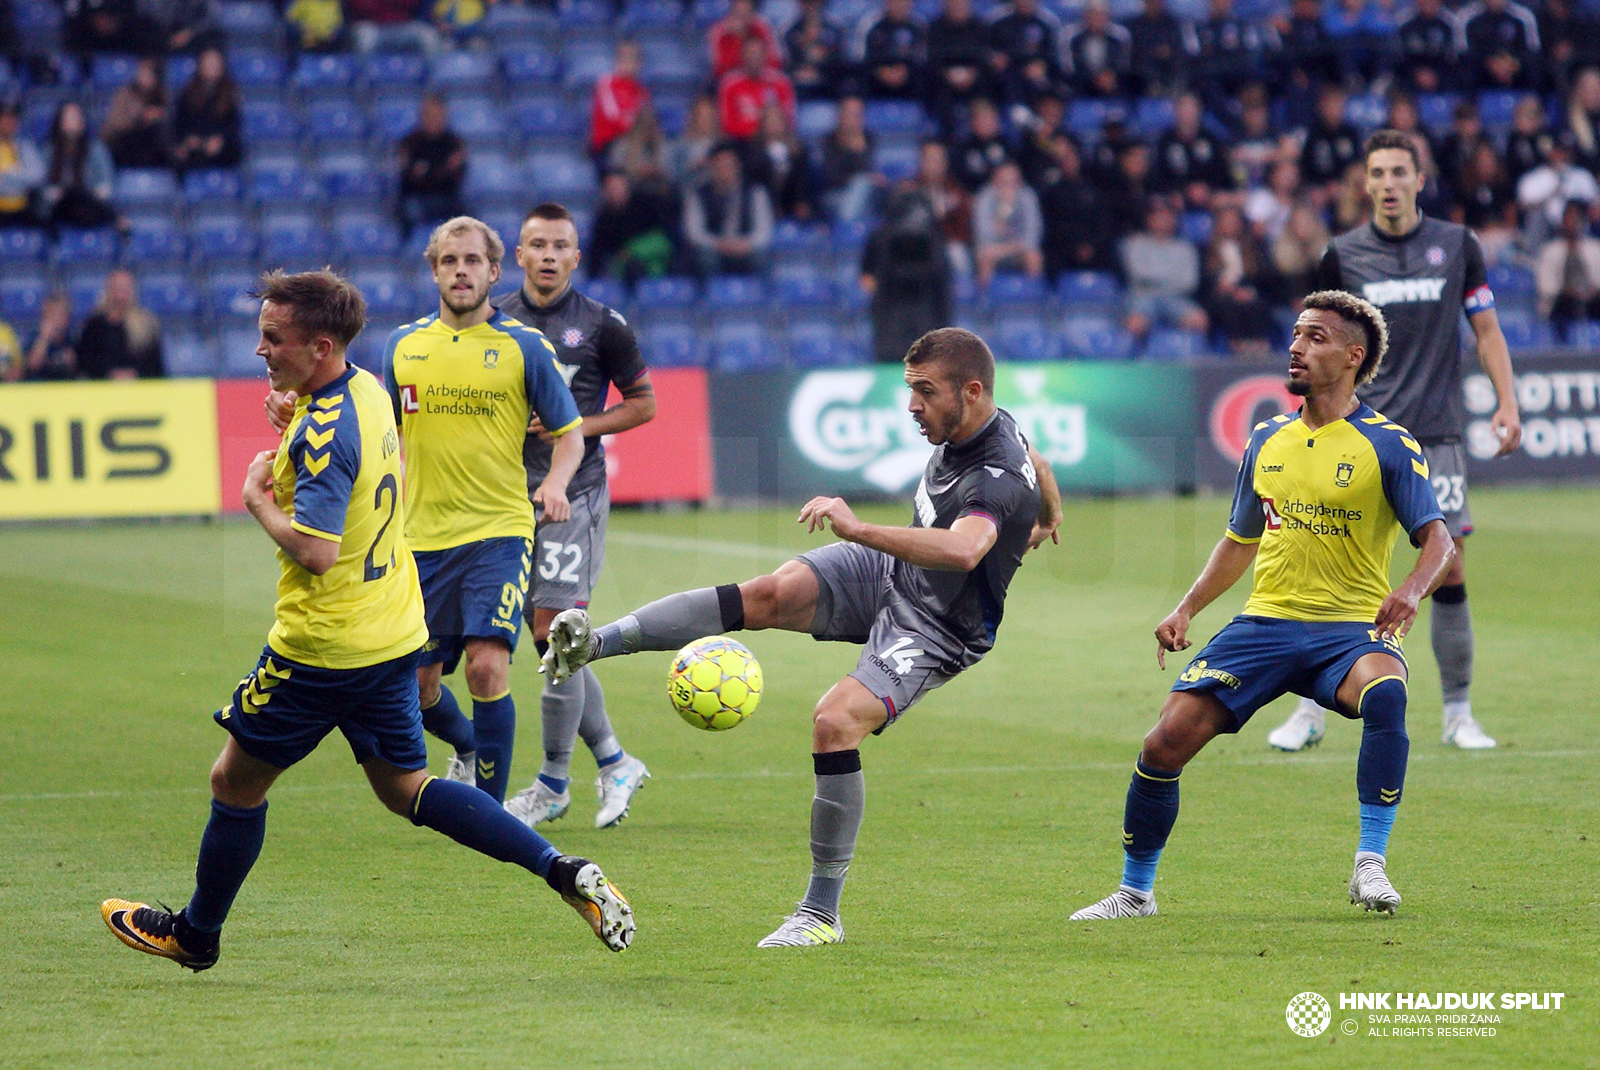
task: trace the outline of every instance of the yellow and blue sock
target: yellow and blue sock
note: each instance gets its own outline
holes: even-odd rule
[[[1361,831],[1359,851],[1384,855],[1403,789],[1409,751],[1409,741],[1405,728],[1407,688],[1404,678],[1392,675],[1380,677],[1366,685],[1358,700],[1357,708],[1363,720],[1363,735],[1357,764],[1357,781]]]
[[[411,819],[414,824],[431,828],[476,851],[501,861],[521,866],[542,877],[548,876],[553,862],[562,854],[542,837],[506,812],[499,803],[475,787],[430,776],[423,784],[412,803]]]
[[[1152,891],[1158,862],[1179,811],[1179,772],[1161,770],[1141,762],[1137,762],[1128,790],[1123,827],[1123,844],[1125,857],[1122,886],[1149,895]]]
[[[473,723],[462,713],[457,700],[449,688],[441,685],[439,699],[433,706],[425,708],[421,711],[423,726],[426,731],[450,744],[459,756],[475,751],[476,747]]]
[[[476,786],[499,802],[504,802],[508,786],[515,732],[515,705],[509,691],[490,699],[473,698],[473,723],[476,746]]]
[[[210,818],[203,833],[196,869],[196,891],[182,914],[190,926],[203,932],[214,933],[222,928],[236,896],[258,857],[264,840],[267,802],[250,809],[238,809],[213,799]]]

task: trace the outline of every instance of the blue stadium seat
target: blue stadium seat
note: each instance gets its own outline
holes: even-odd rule
[[[1345,111],[1346,120],[1362,132],[1374,130],[1385,124],[1388,112],[1388,103],[1384,97],[1374,94],[1352,95],[1347,100]]]
[[[197,69],[198,63],[197,57],[193,55],[172,55],[165,60],[165,82],[168,87],[180,91],[193,77]]]
[[[752,276],[715,276],[707,281],[704,292],[704,304],[707,309],[718,311],[759,309],[766,304],[766,287],[760,279]]]
[[[653,367],[703,367],[706,363],[705,347],[699,333],[693,326],[686,323],[665,322],[652,325],[641,333],[640,342],[646,361]]]
[[[692,49],[678,41],[668,39],[644,51],[641,79],[654,90],[691,89],[705,82],[711,72],[701,49]]]
[[[193,248],[199,258],[210,263],[247,263],[253,260],[257,247],[257,232],[241,216],[230,214],[215,214],[197,218],[192,229]]]
[[[636,34],[642,31],[675,30],[682,21],[684,14],[683,7],[675,0],[631,0],[624,9],[620,24],[622,29],[629,34]]]
[[[1179,232],[1182,237],[1196,246],[1203,249],[1209,241],[1214,224],[1213,218],[1208,212],[1197,210],[1183,212],[1180,219]]]
[[[362,292],[368,303],[369,314],[376,319],[388,319],[397,322],[412,318],[428,307],[428,303],[420,302],[411,284],[395,271],[355,271],[351,276],[351,280]]]
[[[416,127],[420,106],[420,98],[413,95],[395,95],[385,94],[373,101],[370,114],[370,127],[373,138],[389,142],[397,141]]]
[[[728,0],[691,0],[690,9],[690,18],[693,26],[697,29],[703,31],[726,14],[729,6]]]
[[[611,6],[601,0],[568,0],[560,6],[559,23],[563,31],[608,27],[611,20]]]
[[[39,317],[43,302],[48,292],[48,287],[43,279],[34,277],[0,279],[0,317],[15,326],[19,323],[36,321]],[[25,344],[27,339],[19,339]]]
[[[1572,323],[1568,328],[1566,341],[1568,345],[1590,349],[1600,349],[1600,322],[1585,321]],[[3,300],[3,291],[0,291],[0,300]]]
[[[872,161],[874,170],[881,174],[893,184],[911,178],[917,171],[920,160],[920,150],[916,143],[892,142],[881,142],[874,148]]]
[[[573,107],[557,95],[538,94],[513,99],[511,106],[511,123],[515,130],[530,139],[560,138],[577,138],[587,130],[587,114]]]
[[[473,155],[468,167],[464,191],[467,197],[474,200],[485,197],[509,197],[526,196],[529,185],[528,171],[520,163],[500,153],[484,152]]]
[[[387,172],[379,172],[367,156],[355,153],[341,153],[317,160],[316,173],[324,194],[329,201],[336,203],[355,203],[370,204],[388,196],[389,176]]]
[[[564,55],[562,84],[571,89],[589,89],[600,75],[609,72],[614,58],[612,48],[605,44],[580,44],[568,48]]]
[[[174,264],[184,261],[187,253],[187,242],[184,234],[169,217],[161,216],[129,217],[130,228],[123,249],[123,259],[131,265]]]
[[[1112,360],[1125,360],[1133,354],[1133,339],[1117,322],[1108,317],[1078,316],[1064,320],[1061,333],[1062,356],[1075,359]]]
[[[850,366],[867,362],[868,354],[865,346],[857,340],[843,335],[833,322],[822,320],[793,321],[788,327],[788,347],[792,364],[801,368]]]
[[[305,132],[312,142],[327,145],[346,145],[357,144],[364,140],[367,134],[367,119],[351,99],[340,97],[329,97],[311,101],[306,109],[305,122]]]
[[[1178,329],[1159,329],[1151,332],[1147,339],[1141,356],[1148,360],[1190,360],[1205,355],[1210,347],[1204,335],[1198,332]]]
[[[501,52],[501,65],[507,82],[512,86],[556,85],[561,80],[561,57],[555,52],[543,47],[518,46]],[[496,4],[496,8],[509,5]]]
[[[1166,97],[1146,97],[1139,100],[1135,106],[1131,127],[1135,136],[1146,139],[1153,140],[1158,138],[1173,126],[1175,121],[1173,100]]]
[[[235,318],[254,318],[258,313],[259,305],[249,294],[257,284],[257,276],[243,269],[217,272],[208,272],[205,276],[204,298],[212,316],[220,320]]]
[[[1517,91],[1485,91],[1479,93],[1477,100],[1480,119],[1485,132],[1497,137],[1511,130],[1516,103],[1525,93]]]
[[[91,272],[70,276],[63,281],[72,305],[73,322],[80,325],[87,317],[99,301],[105,286],[106,276],[103,272]]]
[[[1501,326],[1509,348],[1514,351],[1518,351],[1548,348],[1556,344],[1556,337],[1550,323],[1538,321],[1502,320]]]
[[[220,351],[219,372],[223,377],[265,380],[265,364],[255,351],[260,339],[259,330],[241,324],[223,328],[218,334],[218,346]]]
[[[837,124],[838,105],[831,101],[805,101],[798,105],[796,116],[796,133],[802,140],[812,141],[821,140],[831,133]]]
[[[1115,275],[1108,272],[1082,271],[1068,271],[1059,276],[1056,292],[1058,299],[1069,307],[1093,307],[1108,311],[1120,308],[1123,297],[1121,286]]]
[[[262,258],[268,267],[300,268],[309,265],[319,266],[328,258],[329,248],[326,233],[313,217],[284,215],[264,220],[262,226]]]
[[[280,87],[285,82],[286,66],[283,57],[272,52],[259,50],[237,51],[230,53],[228,66],[232,76],[242,88],[269,87]]]
[[[487,97],[466,97],[453,100],[450,105],[450,124],[455,133],[470,143],[502,145],[511,140],[516,130],[511,128],[507,118],[497,103]]]
[[[774,253],[781,257],[791,253],[814,253],[826,258],[831,251],[829,232],[826,224],[811,224],[788,220],[780,220],[774,227],[772,248]]]
[[[926,120],[921,104],[914,101],[888,100],[873,100],[866,103],[864,110],[864,127],[875,135],[919,135],[923,132]]]
[[[219,355],[215,342],[200,333],[164,331],[162,342],[163,359],[166,373],[172,377],[214,377],[219,369]]]
[[[208,169],[188,172],[183,178],[183,194],[185,201],[191,204],[201,204],[215,202],[236,202],[240,196],[240,179],[236,171],[223,169]]]
[[[994,307],[1038,306],[1043,303],[1045,296],[1045,286],[1043,278],[1011,273],[996,274],[991,281],[986,295],[988,304]]]
[[[369,325],[350,344],[347,349],[347,358],[352,364],[382,378],[383,359],[388,333]]]
[[[528,170],[535,197],[560,201],[592,198],[596,188],[596,177],[592,162],[583,154],[536,150],[528,156]]]
[[[579,288],[585,295],[613,309],[621,309],[629,302],[629,295],[626,287],[620,280],[604,277],[586,280]]]
[[[869,232],[869,224],[863,220],[838,220],[833,223],[831,233],[834,252],[842,257],[858,257],[866,242]]]
[[[218,24],[231,38],[236,34],[262,33],[274,29],[278,23],[277,8],[271,3],[243,2],[236,0],[220,0],[212,6],[212,12]]]
[[[117,234],[111,228],[91,229],[63,228],[58,235],[55,250],[57,262],[62,265],[107,265],[115,260],[117,251]]]
[[[1419,119],[1428,132],[1436,136],[1443,136],[1447,134],[1453,122],[1454,110],[1460,99],[1459,95],[1447,93],[1421,94],[1417,99]]]
[[[117,172],[114,182],[113,200],[119,207],[129,207],[139,205],[167,205],[176,199],[178,188],[176,180],[171,172],[163,169],[128,169]]]
[[[1487,281],[1498,302],[1505,298],[1532,297],[1536,294],[1536,281],[1532,271],[1521,267],[1509,265],[1495,265],[1487,269]]]
[[[21,117],[21,132],[23,136],[38,145],[47,145],[50,131],[59,105],[58,101],[33,98],[24,100]]]
[[[781,367],[783,363],[782,354],[776,340],[759,322],[736,322],[715,323],[711,332],[712,360],[714,369],[724,372],[739,372]]]
[[[832,307],[836,302],[834,287],[829,279],[813,272],[778,274],[774,281],[774,294],[779,306],[786,309],[815,309]]]
[[[394,257],[400,252],[401,236],[397,223],[388,216],[369,211],[345,213],[334,217],[331,227],[335,252],[346,261],[379,257]]]
[[[397,87],[416,87],[422,85],[427,76],[428,66],[423,57],[412,53],[374,53],[365,57],[362,63],[361,79],[379,93],[386,93]]]
[[[1126,117],[1128,109],[1125,102],[1118,100],[1079,99],[1072,102],[1069,106],[1066,118],[1066,127],[1083,141],[1099,142],[1104,124],[1110,119]]]
[[[1013,315],[996,318],[991,333],[999,359],[1014,361],[1038,361],[1055,359],[1059,352],[1059,340],[1055,334],[1047,330],[1039,316]]]
[[[252,166],[249,193],[252,200],[262,205],[285,205],[304,206],[320,199],[320,189],[315,181],[298,163],[286,160],[278,160]]]
[[[496,42],[543,41],[554,35],[559,27],[559,20],[552,10],[527,4],[512,4],[495,3],[490,5],[482,25],[486,33]]]
[[[95,90],[104,92],[117,89],[131,81],[139,59],[134,55],[116,54],[101,54],[93,57],[91,65],[91,84]]]
[[[636,306],[642,311],[692,313],[698,294],[698,288],[694,279],[686,276],[664,276],[666,277],[641,279],[636,285],[634,295]]]
[[[262,142],[276,142],[291,143],[299,139],[300,122],[298,112],[277,101],[245,100],[241,105],[241,131],[244,141],[254,149],[260,147]]]
[[[340,53],[310,53],[299,56],[291,78],[291,85],[303,92],[315,94],[344,94],[354,85],[358,74],[356,60],[352,55]]]
[[[469,50],[440,52],[432,57],[428,78],[428,84],[436,89],[455,92],[492,90],[498,79],[497,59],[488,53]]]
[[[167,273],[142,276],[139,281],[140,302],[158,317],[165,319],[176,318],[192,318],[199,313],[201,305],[200,296],[190,279],[185,275]]]

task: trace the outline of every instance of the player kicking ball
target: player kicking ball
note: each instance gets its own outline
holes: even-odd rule
[[[275,622],[257,666],[238,686],[229,705],[213,716],[231,734],[210,774],[213,802],[198,854],[195,895],[178,913],[119,898],[102,903],[103,920],[126,945],[199,972],[217,963],[220,930],[264,843],[268,790],[283,772],[307,755],[336,727],[343,733],[378,797],[390,810],[497,860],[517,864],[541,877],[581,914],[610,950],[625,950],[635,930],[631,906],[592,861],[562,854],[476,787],[428,776],[416,673],[419,654],[428,636],[415,560],[401,533],[406,519],[398,438],[389,397],[375,376],[347,364],[344,350],[365,324],[365,303],[357,288],[330,271],[290,275],[275,271],[262,278],[259,347],[274,391],[293,391],[297,399],[280,447],[257,454],[248,471],[242,499],[277,547],[281,569]]]
[[[1407,671],[1401,645],[1423,599],[1442,579],[1455,551],[1432,490],[1421,448],[1405,429],[1358,401],[1354,391],[1377,374],[1388,344],[1384,317],[1373,305],[1344,291],[1320,291],[1309,295],[1292,332],[1288,390],[1304,399],[1301,411],[1256,425],[1241,465],[1228,527],[1201,574],[1175,610],[1156,629],[1158,664],[1164,669],[1166,652],[1188,649],[1190,619],[1226,591],[1255,563],[1254,590],[1243,611],[1220,631],[1181,674],[1144,744],[1128,789],[1123,830],[1124,868],[1120,890],[1070,916],[1073,921],[1156,915],[1153,887],[1158,861],[1177,817],[1180,772],[1215,735],[1238,732],[1257,710],[1286,692],[1305,695],[1364,723],[1357,770],[1360,834],[1349,891],[1351,903],[1392,914],[1402,899],[1385,874],[1387,844],[1403,789],[1409,746],[1405,726]],[[1391,592],[1387,579],[1397,528],[1403,528],[1421,551],[1409,576]]]
[[[864,812],[864,780],[859,748],[864,739],[897,721],[918,699],[978,662],[994,645],[1008,585],[1028,550],[1053,537],[1060,520],[1060,500],[1047,462],[1028,446],[1012,417],[993,403],[994,359],[984,341],[968,331],[946,327],[916,340],[904,357],[910,414],[935,449],[918,488],[909,528],[863,523],[840,498],[815,497],[802,508],[798,521],[813,531],[831,528],[841,540],[786,563],[771,576],[668,596],[595,630],[582,609],[567,610],[554,619],[542,669],[557,682],[597,659],[650,650],[673,651],[700,637],[742,630],[783,629],[866,646],[856,668],[824,695],[815,707],[812,744],[815,780],[810,839],[814,867],[804,899],[777,929],[757,944],[763,948],[833,944],[845,939],[838,906]]]

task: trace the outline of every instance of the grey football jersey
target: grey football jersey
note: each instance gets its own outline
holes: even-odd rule
[[[890,611],[934,624],[963,650],[954,669],[964,668],[978,661],[992,646],[1002,617],[1007,587],[1021,563],[1040,505],[1040,494],[1025,439],[1011,416],[999,409],[980,431],[959,446],[947,443],[936,448],[915,494],[912,528],[948,528],[962,516],[987,516],[996,526],[999,538],[972,572],[925,569],[896,559],[891,576]]]
[[[1460,325],[1462,311],[1473,313],[1494,307],[1482,252],[1475,236],[1466,227],[1424,216],[1410,233],[1396,239],[1369,223],[1334,239],[1325,252],[1318,275],[1318,288],[1346,290],[1363,297],[1381,309],[1389,326],[1389,350],[1376,378],[1358,391],[1361,401],[1408,429],[1422,443],[1458,442],[1466,424],[1461,384]]]
[[[583,417],[603,412],[609,388],[614,383],[621,389],[633,384],[647,370],[633,332],[621,314],[569,287],[563,295],[546,307],[532,305],[521,288],[501,299],[496,306],[508,316],[539,329],[556,349],[558,363]],[[569,497],[606,482],[605,453],[599,436],[586,439],[584,457],[568,488]],[[530,495],[548,474],[553,448],[531,434],[524,441],[524,458]]]

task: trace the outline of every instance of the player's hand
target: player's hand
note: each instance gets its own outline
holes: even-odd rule
[[[556,441],[556,437],[546,430],[539,417],[535,415],[530,417],[526,434],[537,437],[542,443],[552,444]]]
[[[274,493],[273,472],[273,463],[277,452],[275,448],[262,451],[253,458],[247,469],[246,478],[240,495],[248,508],[252,503],[271,499]]]
[[[1186,637],[1190,619],[1189,615],[1180,610],[1176,610],[1155,628],[1155,635],[1158,644],[1156,654],[1159,668],[1165,670],[1165,653],[1185,650],[1192,646],[1192,642]]]
[[[1522,435],[1522,428],[1519,411],[1513,406],[1499,408],[1493,416],[1491,425],[1500,442],[1496,456],[1503,456],[1511,453],[1519,446]]]
[[[1059,526],[1062,520],[1059,515],[1050,520],[1041,519],[1036,521],[1030,534],[1028,547],[1030,551],[1039,548],[1047,540],[1053,543],[1059,544]]]
[[[563,488],[558,489],[542,482],[534,493],[531,499],[536,508],[542,508],[542,515],[540,519],[544,522],[563,522],[570,518],[570,504]]]
[[[1383,602],[1375,619],[1375,632],[1379,639],[1388,638],[1403,639],[1414,623],[1418,608],[1419,598],[1402,590],[1397,590],[1390,593]]]
[[[861,524],[842,498],[820,496],[814,498],[803,507],[798,518],[798,523],[806,524],[808,533],[826,529],[831,525],[833,532],[842,539],[851,540],[853,533],[859,530]]]
[[[274,429],[281,435],[292,420],[298,396],[295,391],[282,392],[270,391],[264,400],[264,407],[268,421]]]

